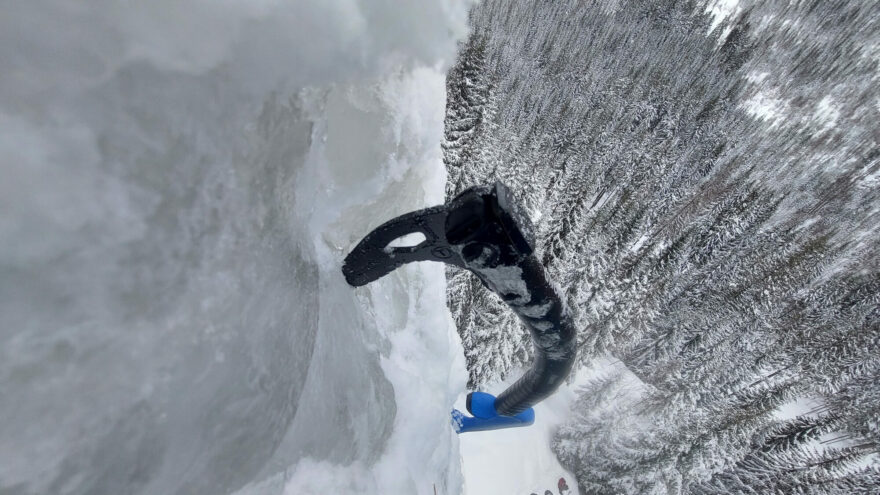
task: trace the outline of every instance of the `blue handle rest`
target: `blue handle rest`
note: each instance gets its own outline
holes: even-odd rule
[[[458,434],[475,431],[483,431],[528,426],[534,423],[535,413],[533,408],[529,408],[513,416],[504,416],[497,413],[494,406],[496,397],[490,394],[482,392],[472,392],[467,398],[467,410],[474,416],[468,416],[454,408],[451,414],[453,427]]]

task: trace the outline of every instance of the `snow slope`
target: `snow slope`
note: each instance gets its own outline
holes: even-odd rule
[[[0,332],[0,494],[407,493],[457,493],[461,487],[456,438],[448,427],[448,411],[464,383],[463,361],[446,312],[442,266],[411,266],[372,286],[354,291],[345,285],[338,268],[345,253],[362,235],[389,217],[441,201],[445,177],[440,157],[444,100],[443,75],[466,28],[467,2],[440,0],[403,6],[397,2],[177,0],[143,2],[42,0],[6,6],[0,22]]]
[[[561,465],[550,446],[557,428],[568,420],[577,397],[577,391],[591,380],[607,372],[610,368],[619,364],[615,359],[602,357],[594,360],[590,366],[578,370],[570,382],[560,387],[554,394],[535,406],[536,418],[532,427],[470,433],[459,436],[465,489],[463,493],[472,495],[493,494],[543,494],[547,490],[557,493],[557,483],[560,477],[564,477],[573,494],[578,492],[575,476]],[[519,372],[506,381],[491,386],[487,392],[498,394],[520,377]],[[455,406],[464,412],[466,394],[460,394]]]
[[[557,480],[563,476],[571,487],[576,487],[575,477],[560,465],[550,446],[555,428],[567,419],[569,406],[575,400],[574,391],[563,386],[557,393],[535,406],[536,420],[531,427],[468,433],[460,436],[460,444],[464,482],[464,493],[468,495],[498,494],[527,495],[531,493],[543,494],[548,488],[556,494]],[[464,394],[458,406],[464,411]]]

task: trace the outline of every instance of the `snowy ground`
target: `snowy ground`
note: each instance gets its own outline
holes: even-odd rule
[[[575,487],[574,477],[561,466],[550,448],[554,428],[564,421],[569,404],[574,398],[573,390],[561,390],[536,407],[536,423],[530,427],[484,432],[473,432],[459,436],[465,488],[464,493],[468,495],[498,494],[527,495],[534,493],[542,495],[548,488],[556,494],[557,480],[563,476],[571,487]],[[456,405],[464,411],[464,395]]]
[[[571,414],[571,409],[577,397],[575,392],[590,380],[605,373],[613,366],[619,365],[618,361],[606,358],[598,358],[589,366],[577,372],[570,384],[565,384],[553,395],[535,407],[536,415],[535,423],[531,427],[484,432],[467,433],[460,436],[460,447],[466,495],[498,494],[527,495],[534,493],[541,495],[547,490],[557,493],[557,482],[561,476],[565,479],[573,494],[578,493],[575,477],[560,464],[551,449],[551,444],[556,428],[567,420]],[[495,394],[499,393],[520,376],[516,374],[506,382],[490,387],[485,391]],[[466,394],[460,394],[455,406],[464,412]]]

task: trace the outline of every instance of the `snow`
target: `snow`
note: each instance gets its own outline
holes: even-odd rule
[[[383,250],[384,252],[389,253],[393,252],[393,248],[412,247],[419,245],[426,240],[426,236],[420,232],[415,232],[397,238],[391,241]]]
[[[819,102],[816,107],[813,118],[820,127],[818,133],[820,134],[831,131],[836,127],[841,114],[833,99],[830,95],[826,95]]]
[[[709,29],[710,33],[723,23],[729,21],[732,17],[740,12],[739,0],[715,0],[706,3],[705,11],[712,16],[712,22]],[[721,37],[722,39],[726,38],[732,28],[727,26]]]
[[[772,95],[772,92],[761,90],[743,104],[743,106],[748,113],[757,118],[770,122],[772,126],[777,126],[782,124],[788,111],[788,106],[787,102]]]
[[[810,398],[802,397],[791,401],[782,405],[774,411],[774,417],[779,420],[792,419],[802,415],[808,415],[811,411],[819,409],[822,406],[823,402]]]
[[[774,411],[774,418],[781,420],[793,419],[801,416],[818,416],[822,413],[827,412],[825,402],[820,399],[805,397],[799,397],[781,406]],[[809,440],[804,443],[804,448],[818,453],[831,448],[840,449],[857,445],[863,441],[857,435],[853,435],[845,431],[835,430],[826,433],[815,439]],[[858,460],[853,467],[858,468],[864,468],[880,462],[880,454],[872,453]]]
[[[458,461],[458,440],[449,425],[449,410],[466,383],[462,351],[446,310],[442,265],[409,266],[370,286],[355,290],[346,285],[340,272],[342,258],[364,234],[388,218],[443,201],[445,178],[440,149],[445,101],[444,74],[466,29],[468,1],[439,0],[408,5],[383,0],[365,5],[346,0],[300,2],[209,0],[134,2],[100,0],[83,4],[51,0],[10,5],[0,19],[0,173],[0,404],[0,492],[169,494],[398,493],[459,493],[463,482]]]
[[[614,364],[609,359],[601,358],[576,373],[569,383],[563,385],[551,396],[535,406],[535,423],[529,427],[460,434],[461,455],[466,495],[543,493],[548,489],[557,494],[557,480],[563,476],[573,493],[577,493],[575,477],[561,465],[551,449],[551,443],[556,429],[570,418],[572,407],[577,397],[576,392],[591,379],[605,372]],[[516,380],[521,373],[514,373],[510,379],[490,386],[486,391],[497,395]],[[465,412],[466,392],[457,397],[456,408]]]
[[[637,241],[630,246],[629,250],[634,253],[638,252],[644,244],[646,242],[651,239],[649,234],[642,234]]]

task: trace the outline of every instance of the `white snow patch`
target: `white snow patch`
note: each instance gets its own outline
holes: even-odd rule
[[[839,108],[834,104],[834,100],[830,95],[826,95],[817,105],[813,117],[819,126],[818,134],[822,134],[834,128],[837,124],[840,114]]]
[[[708,31],[710,33],[716,29],[721,24],[740,12],[739,0],[716,0],[707,3],[704,11],[712,15],[713,19]],[[723,40],[729,33],[731,29],[729,26],[722,34],[721,39]]]
[[[426,240],[426,236],[420,232],[414,232],[397,238],[391,241],[383,250],[387,253],[392,252],[394,248],[405,247],[413,247],[420,244]]]
[[[753,71],[747,74],[746,79],[752,84],[759,85],[763,84],[766,79],[770,76],[769,72],[757,72]]]
[[[775,97],[765,91],[760,91],[750,99],[743,103],[744,108],[750,115],[763,120],[769,121],[772,127],[780,125],[783,121],[787,112],[787,103],[783,100]]]
[[[531,222],[534,224],[532,225],[538,225],[539,222],[543,216],[543,213],[540,208],[536,208],[529,214]]]
[[[644,244],[646,242],[650,239],[650,235],[648,234],[644,234],[629,248],[631,252],[637,252]]]
[[[781,406],[774,412],[774,416],[778,419],[792,419],[798,416],[809,414],[812,411],[816,410],[822,406],[823,402],[810,398],[802,397],[794,400]]]
[[[820,220],[820,218],[818,217],[812,217],[805,220],[798,225],[795,229],[795,231],[800,231],[808,228]]]
[[[800,397],[779,407],[774,413],[775,418],[782,420],[794,419],[800,416],[817,416],[827,411],[823,400],[806,397]],[[805,443],[804,449],[810,449],[816,452],[821,452],[830,448],[843,448],[853,446],[863,442],[858,435],[853,435],[843,431],[831,431]],[[880,454],[874,453],[861,458],[855,465],[848,468],[854,471],[880,462]]]
[[[528,427],[460,434],[461,461],[466,495],[513,494],[544,493],[548,488],[556,495],[558,478],[564,477],[572,493],[577,493],[575,476],[562,466],[551,449],[551,445],[556,429],[568,419],[572,413],[571,408],[577,398],[576,391],[590,380],[618,363],[606,358],[599,358],[591,365],[576,372],[571,383],[562,385],[555,393],[534,407],[536,415],[535,423]],[[518,375],[488,388],[490,393],[497,394],[518,379]],[[456,408],[465,412],[466,392],[456,401]]]

